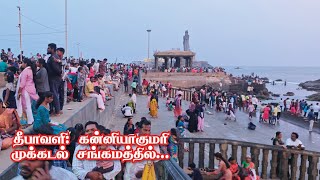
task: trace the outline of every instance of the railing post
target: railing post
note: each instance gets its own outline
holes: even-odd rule
[[[272,152],[271,167],[270,174],[270,178],[273,179],[277,178],[280,172],[279,169],[280,171],[280,163],[278,165],[278,162],[280,162],[280,158],[279,160],[278,157],[278,153],[280,153],[276,150],[273,150]]]
[[[205,143],[200,143],[199,146],[199,168],[204,168],[204,157]]]
[[[227,156],[228,144],[220,144],[219,148],[220,146],[220,151],[223,157],[223,158],[227,159],[228,157]]]
[[[238,163],[238,159],[237,156],[238,158],[237,154],[238,146],[236,145],[232,145],[232,156]]]
[[[289,152],[284,151],[282,152],[281,163],[281,177],[279,178],[284,179],[288,179],[289,167],[288,160],[289,154],[288,154]]]
[[[251,157],[253,162],[255,165],[255,169],[257,174],[259,174],[258,170],[259,164],[259,159],[260,149],[254,148],[256,147],[251,147],[250,149],[251,153]]]
[[[214,168],[214,162],[215,156],[214,158],[215,148],[215,144],[214,143],[210,143],[209,158],[209,168],[212,169]]]
[[[262,171],[261,176],[264,180],[265,179],[267,178],[267,174],[268,160],[269,150],[267,149],[263,149],[263,154],[262,167]]]
[[[244,160],[245,161],[247,154],[247,147],[243,146],[241,148],[241,164]]]
[[[300,170],[300,174],[299,179],[304,180],[305,178],[305,174],[307,169],[306,168],[307,155],[301,155],[301,161]]]
[[[319,160],[319,157],[315,156],[309,156],[308,159],[309,163],[308,174],[308,179],[311,180],[316,180],[318,173],[317,165]]]
[[[189,143],[189,156],[188,160],[189,164],[192,163],[194,163],[194,143]]]
[[[290,174],[291,179],[296,179],[297,169],[297,163],[298,155],[296,154],[292,154],[290,162],[292,163],[290,163],[291,165],[291,176]]]
[[[179,166],[182,168],[184,168],[183,162],[184,158],[184,143],[185,142],[181,141],[180,140],[178,150],[178,154]]]

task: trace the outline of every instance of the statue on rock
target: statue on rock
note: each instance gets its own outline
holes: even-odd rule
[[[189,41],[189,37],[188,30],[187,31],[186,29],[185,34],[183,38],[183,41],[184,51],[190,51]]]

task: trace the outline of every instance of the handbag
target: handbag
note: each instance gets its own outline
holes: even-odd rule
[[[155,170],[154,168],[154,164],[152,162],[148,162],[145,166],[143,171],[142,180],[156,180]]]

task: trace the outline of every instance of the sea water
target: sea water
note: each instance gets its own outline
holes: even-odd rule
[[[280,98],[273,98],[278,101],[281,98],[286,98],[288,97],[282,95],[288,92],[294,92],[295,95],[288,98],[292,99],[306,99],[306,95],[307,96],[311,95],[317,92],[310,91],[304,90],[306,89],[301,89],[298,85],[303,82],[308,81],[320,79],[320,67],[264,67],[244,66],[238,67],[241,69],[236,69],[236,67],[227,66],[229,67],[224,67],[227,73],[231,73],[233,76],[250,75],[253,73],[261,77],[267,77],[270,82],[266,85],[269,91],[273,92],[275,94],[280,94]],[[276,82],[277,79],[281,79],[281,82]],[[273,81],[275,81],[275,85],[271,85]],[[287,82],[285,87],[284,83],[285,80]]]

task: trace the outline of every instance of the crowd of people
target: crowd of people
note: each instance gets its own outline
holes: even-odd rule
[[[95,59],[87,60],[64,59],[64,48],[57,48],[57,44],[49,43],[47,50],[47,56],[43,57],[38,53],[36,57],[28,58],[22,55],[20,61],[20,55],[15,58],[9,47],[8,52],[2,50],[1,55],[0,69],[4,74],[6,83],[0,105],[0,119],[1,149],[10,148],[12,137],[16,130],[26,128],[32,125],[32,130],[37,133],[44,131],[56,134],[62,131],[67,131],[64,125],[51,121],[51,117],[59,117],[63,113],[65,101],[70,102],[70,101],[81,102],[87,98],[97,98],[97,106],[100,111],[104,111],[107,101],[113,98],[113,91],[119,90],[120,84],[129,79],[135,78],[141,68],[134,64],[110,63],[105,59],[96,61]]]
[[[184,67],[172,67],[168,68],[160,67],[161,72],[172,73],[180,72],[185,73],[189,72],[194,73],[221,73],[219,72],[225,73],[225,69],[221,67],[193,67],[193,68],[182,66]]]

